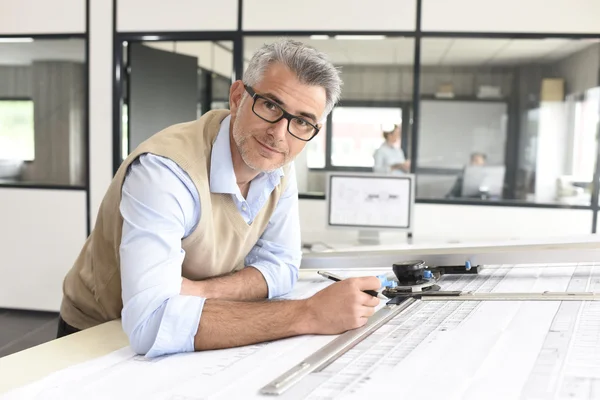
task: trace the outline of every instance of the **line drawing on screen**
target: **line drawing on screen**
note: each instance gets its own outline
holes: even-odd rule
[[[410,228],[412,185],[410,177],[355,176],[354,176],[331,175],[329,190],[329,224],[333,226],[364,227],[398,229],[406,229]]]

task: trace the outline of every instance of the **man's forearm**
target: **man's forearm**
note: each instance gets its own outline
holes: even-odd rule
[[[365,293],[364,290],[375,290],[380,287],[380,281],[375,277],[364,277],[362,278],[349,278],[330,285],[309,298],[301,300],[294,300],[243,302],[216,300],[209,299],[205,301],[197,332],[194,338],[194,350],[205,350],[235,347],[306,334],[336,334],[363,326],[374,313],[379,302],[378,298]]]
[[[229,275],[227,275],[199,281],[193,281],[185,279],[182,284],[182,289],[181,294],[186,295],[193,295],[210,299],[233,300],[253,300],[266,298],[268,294],[268,286],[261,272],[255,268],[251,267],[247,267],[237,272]]]
[[[304,334],[312,333],[313,329],[307,304],[304,300],[273,301],[255,302],[240,302],[216,300],[206,300],[203,310],[198,330],[195,336],[194,344],[196,350],[204,350],[228,348],[252,344]]]

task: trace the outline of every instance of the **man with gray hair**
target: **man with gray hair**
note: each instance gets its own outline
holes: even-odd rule
[[[322,128],[323,121],[340,97],[341,83],[338,71],[323,54],[299,42],[280,40],[258,50],[253,57],[242,81],[236,81],[230,88],[230,110],[213,110],[195,121],[174,125],[154,135],[135,149],[119,168],[102,202],[94,228],[65,280],[58,337],[119,318],[134,350],[149,357],[181,352],[239,346],[302,334],[334,334],[362,326],[380,301],[362,291],[378,289],[380,284],[376,277],[354,278],[335,283],[307,299],[268,301],[288,293],[296,282],[301,258],[298,195],[293,160]]]

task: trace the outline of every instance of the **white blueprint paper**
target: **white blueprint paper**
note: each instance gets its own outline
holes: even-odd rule
[[[297,398],[320,399],[388,397],[418,399],[589,399],[600,398],[600,302],[417,302],[409,311],[398,316],[321,372],[311,374],[279,399]],[[128,348],[56,373],[42,380],[7,394],[6,399],[40,398],[47,399],[167,399],[172,400],[260,398],[259,389],[330,341],[335,336],[304,336],[239,348],[169,356],[151,360],[137,356]],[[600,291],[600,267],[580,265],[576,266],[502,266],[486,269],[478,276],[446,276],[442,282],[445,290],[469,290],[488,292]],[[329,284],[325,281],[300,281],[293,296],[305,297]]]

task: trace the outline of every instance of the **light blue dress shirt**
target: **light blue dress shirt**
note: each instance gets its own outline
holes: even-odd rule
[[[202,211],[198,192],[188,175],[171,160],[151,154],[145,154],[132,163],[123,185],[120,211],[124,219],[120,252],[123,308],[122,313],[122,326],[129,338],[132,349],[138,353],[151,357],[194,350],[194,337],[197,331],[205,299],[200,297],[181,295],[182,265],[185,253],[181,246],[181,240],[192,233],[197,225]],[[298,191],[293,163],[289,171],[288,186],[284,191],[264,233],[245,259],[245,265],[254,267],[262,273],[268,286],[268,298],[274,298],[288,293],[296,283],[302,254],[298,210]],[[230,116],[223,121],[212,149],[209,181],[211,193],[227,193],[231,195],[240,213],[247,223],[251,223],[266,202],[283,175],[283,169],[260,174],[251,182],[247,199],[242,196],[236,181],[231,156],[229,130]]]
[[[388,173],[400,175],[406,173],[400,169],[392,170],[391,167],[392,165],[402,163],[406,161],[403,151],[399,148],[391,146],[385,142],[375,151],[374,156],[374,172],[379,173]]]

